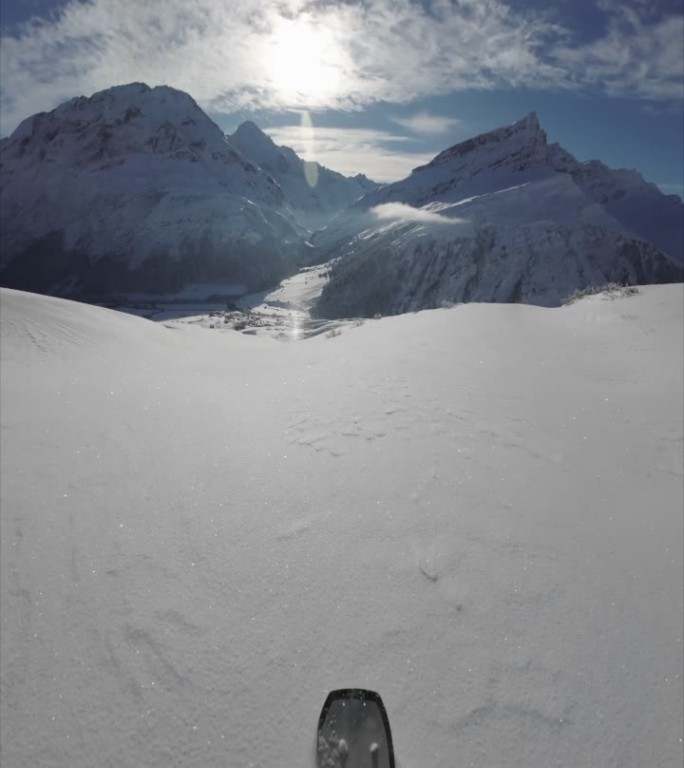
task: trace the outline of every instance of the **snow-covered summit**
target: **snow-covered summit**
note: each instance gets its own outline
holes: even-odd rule
[[[470,195],[488,193],[519,183],[523,179],[536,179],[555,171],[564,172],[577,164],[576,160],[556,143],[550,145],[534,111],[510,125],[493,130],[456,144],[442,151],[430,162],[414,169],[406,179],[385,186],[374,196],[366,198],[361,205],[366,207],[396,199],[416,206],[435,200],[454,202]]]
[[[311,230],[324,227],[335,215],[370,191],[377,189],[379,185],[360,174],[354,177],[347,177],[315,162],[302,160],[290,147],[278,145],[252,121],[244,121],[228,139],[239,152],[274,178],[285,194],[299,220]]]
[[[323,260],[338,259],[318,306],[319,314],[335,317],[359,314],[394,313],[439,305],[445,301],[517,301],[553,306],[576,289],[607,282],[654,283],[682,280],[682,237],[684,209],[678,196],[666,196],[634,171],[612,170],[598,161],[582,163],[557,144],[549,142],[534,112],[519,121],[452,146],[402,180],[367,194],[315,239]]]
[[[3,172],[11,174],[17,167],[9,161],[21,157],[34,165],[46,162],[69,167],[104,165],[110,160],[138,155],[165,155],[170,159],[197,162],[207,159],[235,166],[248,173],[255,173],[226,140],[222,132],[188,94],[166,86],[150,87],[140,82],[101,91],[88,98],[82,96],[70,100],[48,113],[38,113],[22,122],[3,147]],[[266,182],[268,191],[267,198],[273,202],[282,202],[282,196],[273,184]]]
[[[281,154],[277,146],[269,136],[265,133],[252,121],[244,121],[229,138],[231,144],[239,149],[244,155],[260,165],[273,163]]]
[[[427,165],[416,168],[414,172],[427,168],[434,168],[456,159],[461,158],[471,153],[475,150],[484,150],[495,153],[493,157],[487,157],[488,162],[495,161],[501,156],[513,161],[515,153],[521,154],[524,149],[532,156],[535,152],[543,154],[547,139],[545,131],[541,128],[536,112],[532,112],[520,120],[508,126],[493,130],[464,141],[442,151]]]
[[[238,152],[189,95],[166,86],[154,87],[135,82],[71,100],[48,113],[40,113],[25,120],[10,137],[0,143],[1,226],[3,231],[0,280],[5,284],[42,291],[95,294],[126,290],[164,291],[178,289],[190,281],[223,280],[253,288],[274,283],[290,270],[301,243],[301,230],[280,187],[272,177]]]

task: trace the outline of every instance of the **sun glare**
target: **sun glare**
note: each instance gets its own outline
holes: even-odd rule
[[[268,52],[268,66],[270,82],[282,100],[288,102],[290,106],[314,106],[336,94],[340,85],[343,56],[342,50],[329,29],[300,20],[290,20],[280,19],[273,33]]]

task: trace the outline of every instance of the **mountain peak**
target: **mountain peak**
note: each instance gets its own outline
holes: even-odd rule
[[[7,145],[7,157],[14,156],[31,158],[39,165],[45,160],[61,167],[97,167],[113,163],[115,157],[122,161],[134,155],[164,154],[178,160],[196,158],[207,148],[228,163],[243,162],[228,144],[222,131],[200,108],[189,94],[165,85],[151,87],[143,83],[137,82],[111,87],[97,92],[90,96],[78,96],[47,112],[39,113],[28,118],[18,126]]]
[[[236,134],[252,135],[265,136],[264,132],[251,120],[246,120],[241,123],[236,130],[235,133]]]
[[[526,116],[512,124],[512,126],[518,126],[522,129],[541,130],[541,128],[538,117],[536,111],[532,111],[526,115]]]
[[[258,164],[273,158],[278,151],[277,147],[271,138],[260,129],[254,122],[247,120],[240,124],[234,133],[228,136],[229,142],[248,158]]]
[[[478,150],[487,150],[497,148],[505,153],[511,152],[513,148],[528,145],[535,147],[546,147],[546,133],[541,127],[536,112],[532,111],[521,119],[509,125],[486,132],[452,146],[438,154],[428,165],[415,169],[416,171],[426,168],[439,166],[457,158],[462,158]]]
[[[133,96],[138,94],[149,93],[152,89],[149,85],[143,82],[132,82],[130,83],[117,85],[104,89],[93,94],[91,98],[97,99],[109,95]]]
[[[200,110],[194,99],[188,93],[166,85],[160,85],[152,87],[143,82],[135,82],[127,84],[118,85],[99,91],[88,97],[80,96],[58,107],[56,111],[67,110],[77,106],[89,105],[93,108],[103,105],[109,111],[136,106],[144,106],[154,111],[166,111],[173,106],[180,110]]]

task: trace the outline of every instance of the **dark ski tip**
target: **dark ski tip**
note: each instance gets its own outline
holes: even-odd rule
[[[351,688],[332,691],[326,698],[319,718],[317,740],[318,768],[395,768],[393,747],[388,715],[381,698],[377,692],[364,689]]]

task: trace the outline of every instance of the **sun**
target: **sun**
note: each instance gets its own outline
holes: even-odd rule
[[[279,19],[273,32],[267,52],[267,63],[268,79],[278,98],[287,106],[300,107],[321,105],[333,100],[340,90],[344,60],[343,50],[330,29],[314,23],[298,19]]]

